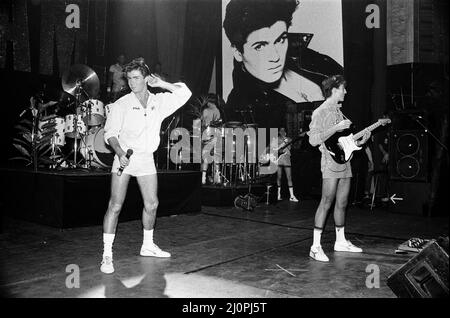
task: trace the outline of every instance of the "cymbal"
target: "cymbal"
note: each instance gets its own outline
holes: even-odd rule
[[[62,77],[62,86],[65,92],[69,93],[70,95],[75,96],[79,93],[83,101],[92,98],[96,98],[99,92],[100,84],[99,79],[97,75],[92,69],[85,65],[81,64],[76,64],[71,66],[69,70],[64,73]]]

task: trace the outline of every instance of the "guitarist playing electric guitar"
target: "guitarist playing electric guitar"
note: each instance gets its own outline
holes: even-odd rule
[[[277,173],[278,195],[278,200],[281,200],[281,181],[283,169],[285,171],[288,183],[290,194],[290,201],[297,202],[299,201],[295,196],[293,192],[293,187],[291,173],[291,161],[290,157],[291,155],[290,151],[291,145],[303,138],[306,134],[306,132],[301,132],[298,136],[293,139],[287,137],[286,129],[282,126],[278,131],[278,136],[274,138],[259,159],[259,163],[262,165],[272,162],[278,166]]]
[[[313,238],[313,243],[310,249],[309,255],[312,259],[323,262],[329,261],[321,246],[321,237],[328,212],[334,200],[336,199],[334,210],[334,219],[336,235],[336,240],[334,246],[334,250],[338,252],[346,252],[361,253],[362,249],[354,245],[345,238],[344,228],[345,222],[345,215],[351,182],[352,173],[350,163],[348,160],[341,163],[335,161],[324,143],[333,136],[333,135],[350,127],[351,123],[343,114],[340,109],[346,93],[346,82],[343,76],[339,75],[335,75],[327,78],[322,83],[322,89],[323,95],[326,99],[313,113],[311,118],[310,129],[308,133],[309,141],[312,146],[318,146],[322,154],[321,159],[322,183],[322,193],[321,200],[315,215]],[[369,139],[371,134],[369,130],[364,130],[359,137],[359,140],[354,140],[356,147],[363,145]]]
[[[295,196],[293,190],[292,176],[291,169],[291,154],[290,150],[292,141],[291,138],[287,137],[286,129],[282,126],[278,131],[278,138],[272,141],[271,146],[276,147],[279,152],[277,163],[278,164],[277,175],[278,196],[278,200],[281,200],[281,182],[282,178],[283,170],[285,171],[289,189],[290,196],[289,200],[293,202],[298,202],[298,200]]]

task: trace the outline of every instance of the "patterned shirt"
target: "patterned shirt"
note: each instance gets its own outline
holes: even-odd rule
[[[346,118],[340,110],[340,105],[333,103],[326,99],[318,108],[313,111],[308,133],[309,141],[312,146],[318,146],[322,154],[321,163],[321,169],[323,173],[327,169],[333,172],[342,172],[349,168],[350,170],[350,162],[343,164],[339,164],[334,161],[324,145],[325,140],[324,139],[326,131]]]

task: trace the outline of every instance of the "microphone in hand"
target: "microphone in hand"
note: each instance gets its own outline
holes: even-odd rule
[[[133,153],[133,150],[132,149],[128,149],[125,156],[128,160],[129,159]],[[121,165],[117,173],[118,176],[121,176],[122,173],[125,167],[126,166]]]

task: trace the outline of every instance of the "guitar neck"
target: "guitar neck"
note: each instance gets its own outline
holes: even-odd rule
[[[363,135],[364,135],[365,131],[372,131],[381,125],[382,125],[382,122],[379,121],[371,125],[357,133],[353,135],[353,139],[356,140],[360,139]]]
[[[276,151],[280,151],[292,144],[301,139],[306,133],[301,133],[300,135],[290,141],[291,142],[284,143],[276,149]]]

